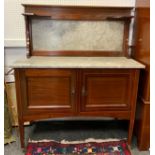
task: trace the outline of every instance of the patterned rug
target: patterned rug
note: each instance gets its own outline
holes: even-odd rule
[[[106,140],[102,140],[88,139],[84,141],[75,141],[71,142],[65,141],[64,140],[60,142],[43,140],[44,141],[33,141],[29,142],[27,147],[26,154],[27,155],[131,155],[131,153],[127,144],[126,140],[110,140],[112,141]]]

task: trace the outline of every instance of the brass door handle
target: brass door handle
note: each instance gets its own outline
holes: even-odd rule
[[[71,94],[74,95],[75,94],[75,90],[74,87],[71,91]]]
[[[86,96],[86,92],[85,87],[82,87],[82,96]]]

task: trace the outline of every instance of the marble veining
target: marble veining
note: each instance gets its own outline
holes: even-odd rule
[[[33,56],[28,59],[24,58],[26,59],[19,60],[12,64],[10,67],[15,68],[144,68],[146,67],[142,64],[132,59],[129,59],[125,57],[47,57],[37,56]]]
[[[123,46],[124,26],[124,22],[122,21],[74,21],[60,20],[38,19],[33,19],[32,22],[32,27],[33,49],[36,50],[40,50],[45,51],[43,50],[49,51],[47,50],[58,51],[63,51],[68,50],[75,51],[79,50],[84,51],[114,51],[118,52],[122,51]]]

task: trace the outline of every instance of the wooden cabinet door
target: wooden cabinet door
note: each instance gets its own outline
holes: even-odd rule
[[[24,114],[35,114],[39,113],[43,114],[47,114],[48,112],[53,113],[63,113],[61,114],[69,113],[73,113],[75,110],[75,101],[76,87],[75,83],[76,79],[76,74],[73,70],[67,69],[37,69],[19,69],[19,72],[21,89],[19,90],[23,91],[20,93],[22,101],[22,106]]]
[[[119,70],[121,69],[113,70],[103,70],[101,69],[95,70],[91,69],[93,70],[87,70],[82,72],[82,82],[81,91],[82,95],[80,105],[80,111],[83,112],[89,111],[90,112],[97,111],[97,112],[106,110],[126,110],[124,109],[129,110],[130,108],[131,95],[132,87],[132,76],[134,77],[131,70]]]

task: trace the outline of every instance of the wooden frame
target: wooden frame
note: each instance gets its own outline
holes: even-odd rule
[[[129,29],[130,19],[132,18],[131,13],[131,8],[114,8],[94,7],[88,7],[58,6],[49,6],[43,5],[45,6],[37,5],[24,5],[25,9],[25,13],[23,15],[25,16],[26,30],[27,53],[27,57],[34,56],[123,56],[130,57],[129,53],[128,52],[128,45]],[[99,21],[103,20],[120,21],[124,21],[124,27],[123,46],[123,50],[121,51],[84,51],[84,52],[80,50],[76,51],[72,50],[73,51],[62,51],[64,50],[59,51],[35,50],[33,49],[32,36],[32,30],[31,19],[35,17],[36,18],[41,18],[59,20],[80,20]]]

